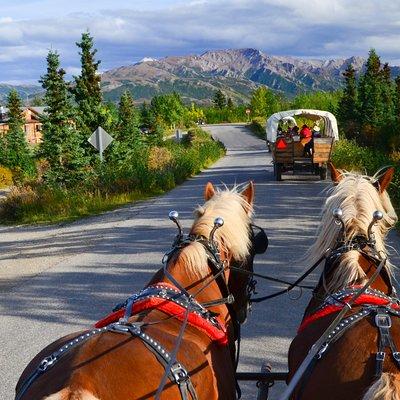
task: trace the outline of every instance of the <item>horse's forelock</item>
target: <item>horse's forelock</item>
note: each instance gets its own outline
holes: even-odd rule
[[[203,205],[197,208],[195,212],[195,220],[191,229],[191,233],[208,237],[214,225],[214,221],[216,217],[222,217],[224,220],[224,225],[216,231],[215,238],[236,261],[241,261],[247,257],[249,253],[250,244],[249,227],[251,220],[251,212],[247,211],[252,209],[243,196],[242,197],[235,187],[234,189],[230,190],[217,191],[214,196]]]
[[[202,236],[208,238],[213,227],[215,218],[220,217],[224,218],[224,224],[215,233],[215,239],[218,243],[223,251],[227,253],[234,261],[241,262],[245,260],[249,255],[249,250],[251,246],[251,241],[249,232],[249,228],[251,220],[251,207],[235,186],[234,189],[217,190],[213,197],[207,201],[204,205],[197,207],[194,212],[195,220],[191,229],[191,234]],[[199,243],[195,241],[182,249],[174,260],[174,263],[184,263],[186,271],[193,274],[197,277],[202,277],[208,275],[207,260],[207,256],[204,247]]]
[[[332,211],[336,208],[340,208],[343,213],[343,220],[345,224],[345,240],[350,241],[358,235],[367,235],[370,222],[374,211],[378,210],[383,213],[383,219],[376,224],[373,229],[375,236],[377,250],[386,256],[387,252],[384,241],[388,230],[394,226],[397,221],[397,216],[386,192],[380,194],[374,185],[374,178],[355,173],[345,172],[341,181],[328,192],[329,196],[326,201],[315,241],[306,254],[306,259],[311,265],[329,248],[333,248],[337,242],[340,228],[335,222]],[[353,254],[348,254],[342,259],[340,271],[335,274],[330,286],[333,291],[353,282],[365,276]],[[388,262],[388,269],[392,268]]]

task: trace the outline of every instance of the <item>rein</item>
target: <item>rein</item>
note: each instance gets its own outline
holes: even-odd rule
[[[266,275],[259,274],[254,272],[231,266],[230,269],[240,273],[257,277],[270,281],[286,284],[289,286],[286,289],[280,290],[272,294],[256,298],[250,298],[251,303],[259,303],[266,300],[285,294],[289,292],[296,287],[303,289],[307,289],[311,290],[315,288],[307,285],[300,285],[300,283],[306,279],[319,265],[323,260],[327,258],[331,250],[328,248],[323,255],[294,282],[290,282],[277,278]]]

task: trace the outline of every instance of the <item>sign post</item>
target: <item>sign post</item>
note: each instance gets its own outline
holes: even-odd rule
[[[249,120],[249,116],[251,112],[251,111],[248,107],[245,111],[246,115],[247,113],[247,119],[249,123],[250,118]]]
[[[100,159],[101,162],[103,162],[103,153],[104,151],[111,143],[114,140],[111,135],[108,134],[103,128],[99,126],[92,134],[89,138],[88,141],[94,147],[99,151]]]

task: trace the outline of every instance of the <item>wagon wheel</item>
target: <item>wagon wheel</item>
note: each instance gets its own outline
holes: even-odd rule
[[[326,180],[327,176],[327,166],[328,165],[324,164],[319,168],[319,173],[321,181],[322,180]]]
[[[282,170],[283,166],[282,163],[274,163],[274,175],[276,179],[276,181],[281,181],[282,179]]]

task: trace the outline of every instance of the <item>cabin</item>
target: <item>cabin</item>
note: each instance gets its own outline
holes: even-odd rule
[[[42,124],[40,118],[44,113],[45,107],[24,107],[22,110],[22,114],[24,118],[25,122],[24,126],[24,130],[28,144],[35,145],[42,141]],[[6,135],[9,129],[8,120],[8,109],[1,106],[0,109],[0,136]]]

